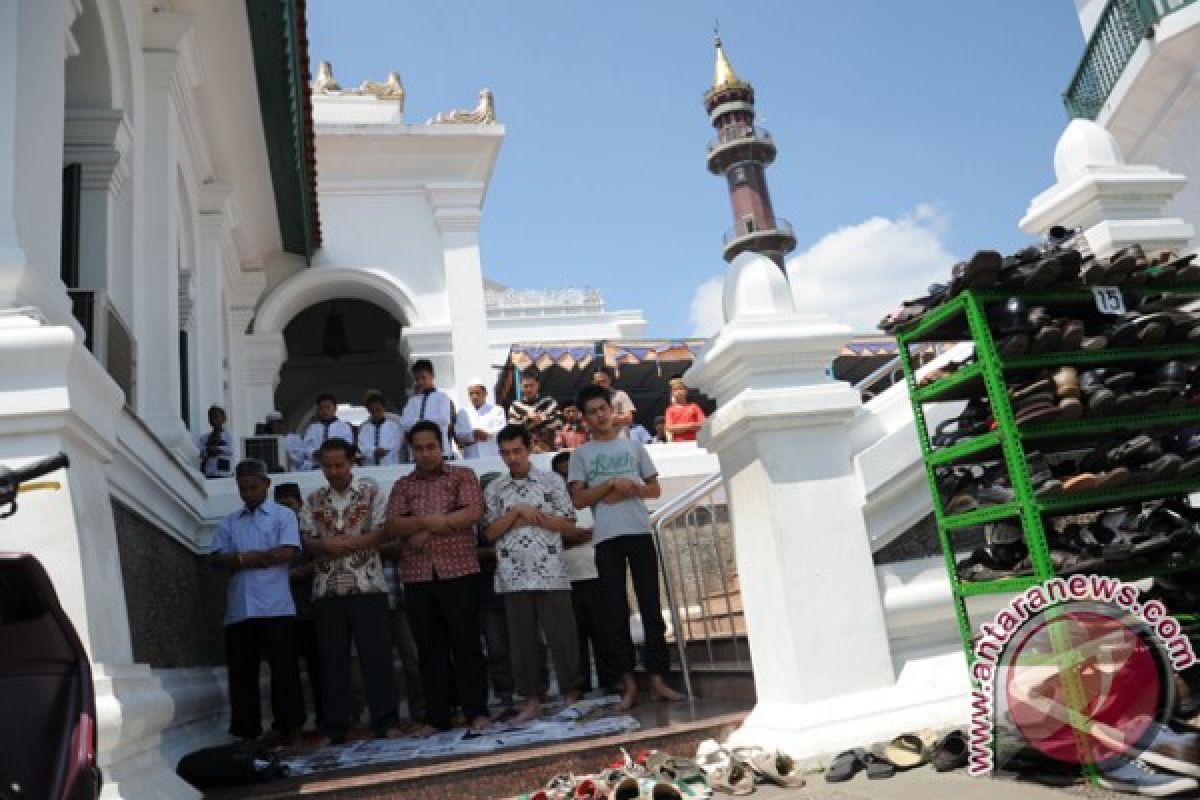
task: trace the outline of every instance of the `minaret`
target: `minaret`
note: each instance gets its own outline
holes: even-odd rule
[[[795,248],[796,239],[790,224],[774,215],[765,176],[765,167],[773,162],[777,151],[770,134],[763,128],[754,124],[754,91],[751,85],[736,76],[724,52],[719,34],[716,39],[716,62],[714,83],[704,96],[704,104],[717,135],[708,145],[707,167],[714,174],[726,174],[735,225],[725,234],[723,257],[729,263],[741,252],[749,251],[764,254],[786,272],[783,258]]]

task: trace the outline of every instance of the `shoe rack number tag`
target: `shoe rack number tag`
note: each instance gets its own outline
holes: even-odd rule
[[[1117,315],[1126,313],[1123,295],[1118,287],[1108,287],[1098,286],[1092,288],[1096,307],[1102,314]]]

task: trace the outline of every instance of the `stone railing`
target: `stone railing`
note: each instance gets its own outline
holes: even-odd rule
[[[541,313],[551,310],[573,313],[603,312],[605,308],[603,296],[599,289],[566,288],[562,289],[521,290],[517,289],[485,290],[485,304],[489,312],[531,311]]]

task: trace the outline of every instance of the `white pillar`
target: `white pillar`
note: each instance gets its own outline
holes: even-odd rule
[[[1028,233],[1041,236],[1053,225],[1082,229],[1093,252],[1100,258],[1130,244],[1141,244],[1149,256],[1160,250],[1181,250],[1194,235],[1194,228],[1182,219],[1166,215],[1166,207],[1185,186],[1188,178],[1151,165],[1127,165],[1117,140],[1106,130],[1091,120],[1076,119],[1069,123],[1057,144],[1054,160],[1057,183],[1033,199],[1019,227]]]
[[[473,375],[483,375],[488,371],[486,316],[479,248],[480,207],[485,187],[481,184],[469,184],[461,187],[432,187],[428,190],[442,242],[445,281],[452,335],[453,374],[444,376],[439,372],[439,386],[447,390],[464,388],[461,384]]]
[[[183,92],[189,91],[197,79],[190,54],[191,17],[159,11],[145,14],[146,40],[143,55],[145,71],[145,99],[142,105],[143,198],[142,257],[134,291],[134,326],[139,345],[137,372],[136,407],[141,418],[167,446],[177,450],[190,461],[191,438],[180,416],[180,378],[178,352],[178,180],[179,129],[177,108]]]
[[[20,381],[0,388],[0,462],[13,467],[63,450],[70,457],[70,469],[47,477],[62,483],[61,490],[32,492],[19,496],[19,513],[2,523],[5,550],[32,552],[48,571],[62,606],[73,623],[93,663],[99,742],[98,763],[104,772],[103,798],[197,798],[201,795],[177,778],[160,753],[161,733],[172,716],[172,702],[148,666],[134,663],[118,546],[106,472],[114,454],[123,398],[120,389],[82,346],[82,341],[70,327],[46,324],[34,314],[0,311],[0,364]]]
[[[224,364],[230,341],[240,341],[241,335],[232,340],[227,338],[223,319],[225,274],[232,260],[232,268],[237,269],[237,256],[232,237],[231,213],[233,186],[228,184],[211,183],[201,186],[200,208],[195,220],[196,255],[195,280],[195,305],[192,328],[194,361],[192,365],[193,430],[207,429],[204,416],[208,407],[214,404],[226,406],[230,400],[224,390]],[[225,408],[232,424],[233,408]],[[253,420],[248,431],[253,432]]]
[[[64,61],[75,45],[68,31],[80,7],[70,0],[20,1],[0,2],[0,307],[37,306],[46,317],[79,333],[81,329],[71,315],[70,304],[60,277],[61,172],[63,149],[63,115],[65,92]]]
[[[284,334],[245,334],[237,338],[241,341],[240,368],[233,372],[242,378],[233,382],[240,389],[235,395],[236,416],[231,417],[232,429],[240,436],[253,434],[254,423],[262,421],[266,413],[275,408],[275,392],[280,380],[280,372],[287,355]]]
[[[859,395],[847,383],[832,381],[825,371],[851,335],[851,329],[828,318],[797,315],[789,285],[773,261],[748,252],[736,258],[726,278],[724,298],[726,324],[684,379],[717,399],[718,408],[700,433],[700,444],[718,456],[726,484],[758,704],[732,742],[782,749],[803,760],[878,740],[915,727],[956,723],[965,718],[966,667],[959,660],[954,676],[941,687],[898,685],[891,657],[882,601],[862,511],[863,489],[855,470],[847,424],[862,409]]]
[[[130,173],[126,157],[131,141],[131,131],[124,113],[118,110],[71,109],[66,112],[63,163],[79,163],[82,171],[80,205],[79,240],[85,244],[79,251],[79,289],[108,289],[110,284],[110,270],[114,262],[116,207],[117,198]]]

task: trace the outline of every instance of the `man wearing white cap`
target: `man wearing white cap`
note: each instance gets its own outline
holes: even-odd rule
[[[460,411],[454,429],[459,445],[463,447],[464,458],[471,459],[486,457],[498,457],[499,453],[495,435],[507,424],[504,409],[487,401],[487,389],[480,377],[472,377],[467,384],[467,394],[470,402]]]

